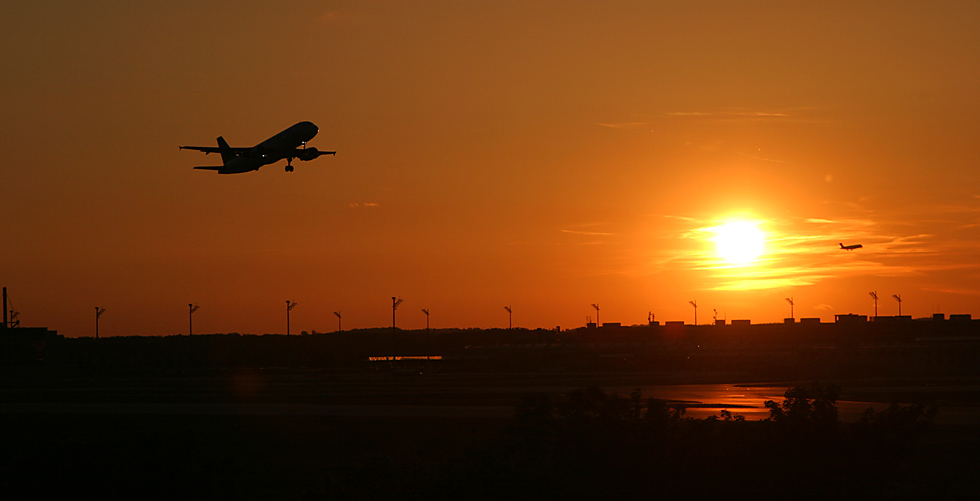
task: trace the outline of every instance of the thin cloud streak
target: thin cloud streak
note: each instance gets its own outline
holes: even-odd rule
[[[688,228],[675,230],[674,236],[681,242],[693,242],[661,253],[650,265],[658,271],[683,270],[704,272],[703,282],[694,286],[697,290],[714,290],[721,291],[782,289],[816,284],[827,279],[864,276],[895,277],[918,275],[946,271],[974,269],[980,267],[962,257],[980,251],[980,245],[971,240],[957,240],[934,233],[899,234],[893,230],[907,227],[905,214],[874,220],[866,218],[836,219],[816,217],[781,220],[756,221],[766,233],[765,249],[761,257],[748,264],[734,265],[721,258],[715,249],[713,229],[719,222],[685,216],[660,216]],[[838,243],[843,241],[863,243],[865,248],[841,253]],[[972,213],[976,208],[962,207],[959,213]],[[937,212],[953,210],[947,206]],[[950,220],[951,229],[957,228]]]
[[[622,123],[597,123],[598,126],[603,127],[617,129],[622,129],[629,130],[642,128],[649,127],[651,124],[648,122],[624,122]]]
[[[562,229],[561,232],[563,233],[579,235],[602,236],[610,236],[615,235],[615,233],[590,231],[578,230]]]

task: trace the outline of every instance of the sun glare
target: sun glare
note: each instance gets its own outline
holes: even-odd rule
[[[715,228],[716,235],[714,239],[719,257],[734,265],[744,265],[755,261],[763,251],[764,247],[765,236],[755,222],[743,221],[733,221]]]

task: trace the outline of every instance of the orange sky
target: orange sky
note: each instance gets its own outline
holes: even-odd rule
[[[424,328],[427,307],[433,327],[506,327],[505,305],[513,306],[515,327],[578,327],[599,303],[602,322],[643,323],[651,310],[658,320],[694,321],[690,300],[698,301],[700,323],[717,317],[775,323],[790,314],[785,297],[795,298],[795,315],[832,321],[834,313],[873,314],[869,291],[878,291],[880,315],[898,314],[892,294],[903,295],[903,314],[980,313],[980,5],[976,2],[673,2],[500,2],[316,1],[287,2],[48,2],[5,3],[0,9],[2,178],[0,276],[24,325],[46,326],[70,337],[93,335],[95,306],[107,308],[99,327],[102,335],[187,333],[187,303],[199,303],[194,332],[284,333],[286,300],[296,300],[291,330],[332,331],[340,310],[345,329],[391,325],[391,295],[405,298],[397,313],[399,327]],[[250,146],[303,119],[321,127],[311,145],[339,152],[284,172],[282,163],[230,177],[191,169],[217,160],[176,146],[209,145],[221,134],[234,146]],[[733,267],[719,263],[708,229],[732,217],[756,221],[767,236],[766,251],[750,266]],[[858,252],[839,251],[837,242],[865,244]]]

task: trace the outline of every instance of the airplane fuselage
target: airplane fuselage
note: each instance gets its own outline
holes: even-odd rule
[[[218,172],[223,174],[228,173],[241,173],[256,170],[265,165],[275,163],[285,158],[290,153],[315,137],[318,132],[317,126],[311,122],[305,121],[296,124],[265,140],[243,154],[228,161]]]
[[[221,153],[224,165],[195,167],[195,169],[215,170],[220,174],[242,173],[257,170],[262,166],[278,162],[283,159],[287,160],[286,172],[293,171],[291,161],[295,158],[302,160],[312,160],[324,154],[335,154],[335,152],[320,151],[315,148],[306,148],[306,143],[318,134],[318,127],[310,121],[304,121],[296,124],[271,137],[251,148],[233,148],[227,145],[223,138],[219,137],[217,147],[182,146],[181,149],[192,149],[209,153]]]

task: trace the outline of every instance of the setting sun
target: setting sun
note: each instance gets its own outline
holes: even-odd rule
[[[714,239],[719,257],[734,265],[743,265],[753,261],[763,252],[765,236],[763,232],[757,227],[757,223],[746,221],[737,221],[727,223],[715,228],[716,235]]]

